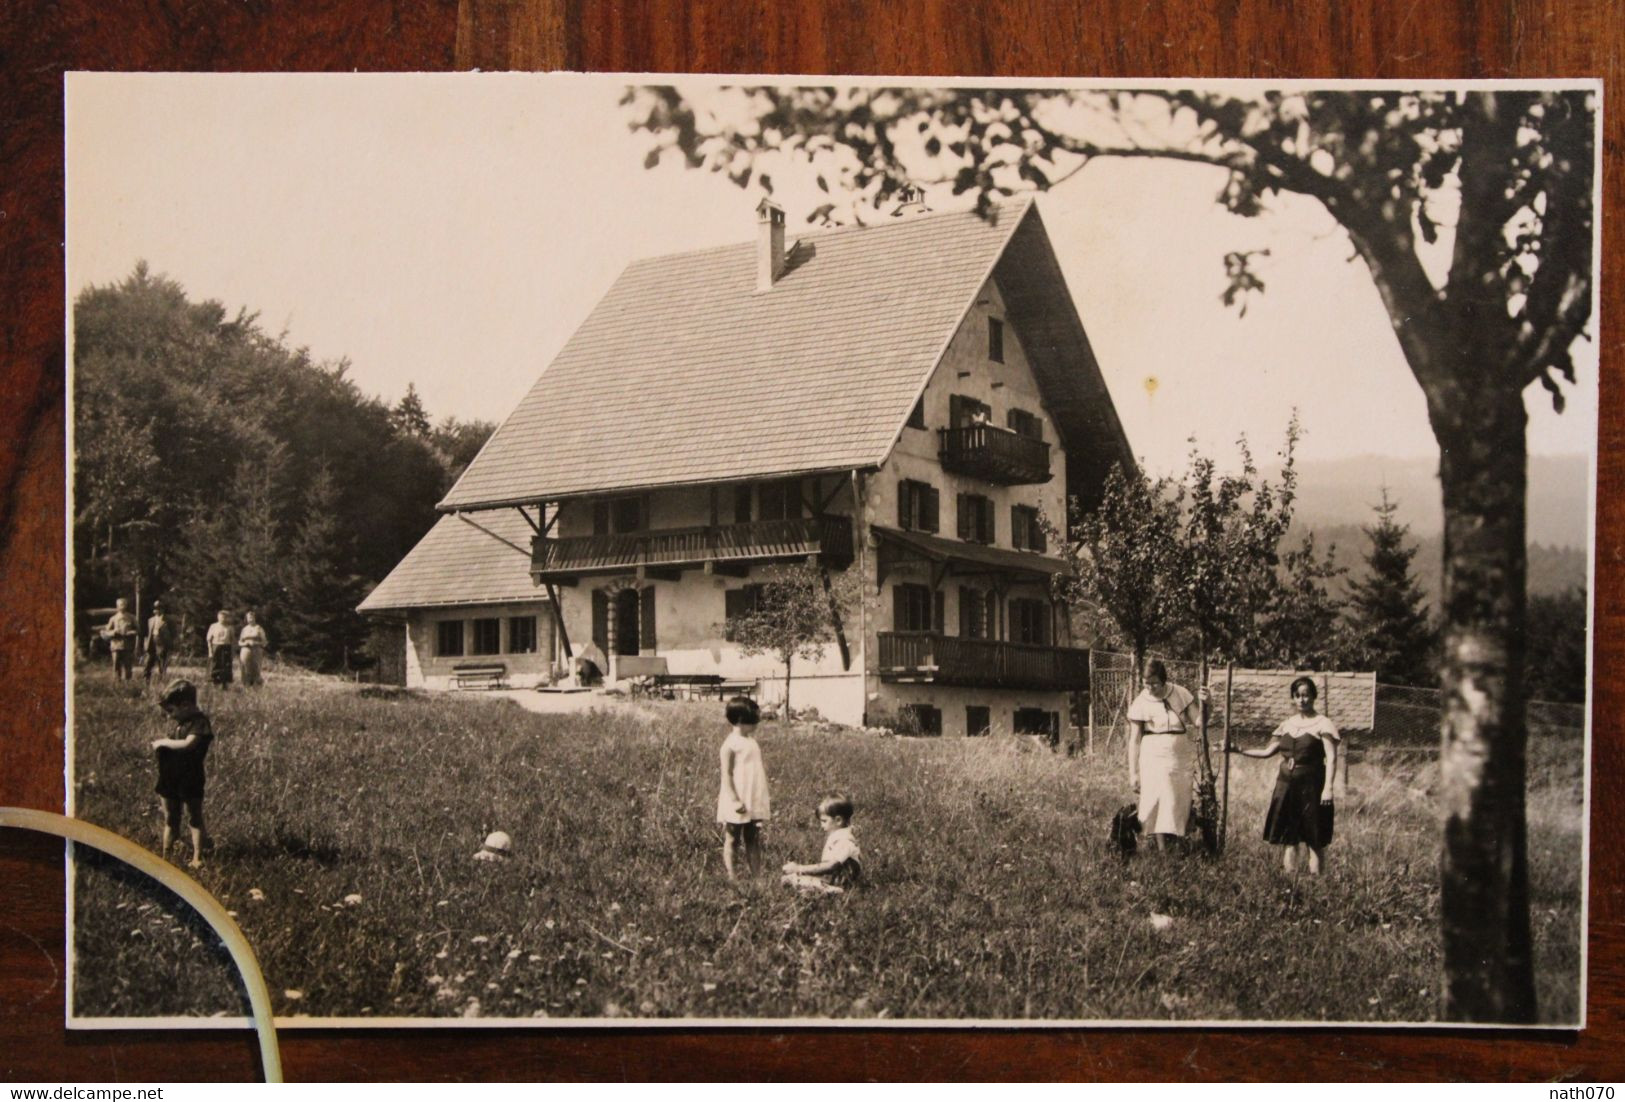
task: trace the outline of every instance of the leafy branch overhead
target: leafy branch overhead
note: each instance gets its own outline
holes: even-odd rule
[[[1370,270],[1424,390],[1448,386],[1452,371],[1417,352],[1468,315],[1483,328],[1484,346],[1504,349],[1491,369],[1519,389],[1538,378],[1562,407],[1560,382],[1575,379],[1569,348],[1590,322],[1595,93],[1588,90],[1264,91],[1255,95],[1195,89],[1108,90],[737,86],[693,99],[671,86],[630,87],[622,98],[632,126],[653,138],[644,164],[654,166],[669,152],[690,166],[724,174],[737,185],[773,188],[768,169],[778,162],[805,162],[832,199],[808,213],[812,223],[881,217],[911,185],[974,194],[978,211],[1019,192],[1051,189],[1098,159],[1147,157],[1213,166],[1221,172],[1216,197],[1225,209],[1244,217],[1258,216],[1284,191],[1315,198],[1341,225]],[[1226,302],[1243,304],[1248,292],[1262,290],[1244,252],[1228,256]],[[1451,246],[1448,275],[1435,286],[1419,252],[1446,239]]]

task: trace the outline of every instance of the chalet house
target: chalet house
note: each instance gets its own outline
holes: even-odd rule
[[[770,656],[746,657],[728,637],[726,620],[755,601],[754,589],[769,563],[807,560],[833,572],[856,571],[864,598],[845,614],[821,662],[797,664],[791,703],[849,725],[903,718],[940,734],[1058,730],[1071,692],[1087,684],[1086,651],[1069,646],[1067,615],[1050,597],[1049,581],[1063,566],[1050,552],[1039,517],[1062,520],[1068,493],[1092,506],[1112,464],[1133,460],[1035,203],[1004,204],[987,219],[970,212],[927,213],[882,224],[808,234],[788,244],[783,211],[763,200],[756,242],[648,259],[630,265],[439,505],[449,525],[523,515],[531,551],[528,572],[553,616],[560,668],[590,640],[606,657],[612,683],[661,659],[669,673],[758,680],[764,703],[782,697],[782,669]],[[413,634],[421,669],[444,662],[426,625]]]
[[[455,688],[460,666],[466,679],[470,670],[485,669],[497,675],[493,679],[518,687],[549,683],[558,658],[553,611],[530,577],[531,529],[519,515],[510,510],[445,515],[358,607],[374,621],[399,625],[405,665],[396,678],[410,687]]]

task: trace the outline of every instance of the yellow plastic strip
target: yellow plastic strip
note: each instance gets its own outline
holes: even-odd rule
[[[206,920],[225,944],[240,972],[248,994],[259,1041],[265,1082],[282,1083],[282,1069],[268,989],[256,958],[243,932],[218,900],[191,877],[153,853],[116,834],[82,820],[31,809],[0,807],[0,827],[11,827],[58,836],[106,853],[158,881],[195,909]]]

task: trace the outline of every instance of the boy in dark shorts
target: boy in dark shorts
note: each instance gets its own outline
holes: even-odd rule
[[[207,716],[197,708],[196,687],[186,679],[175,679],[165,688],[158,701],[159,707],[177,724],[174,737],[154,739],[151,744],[157,755],[158,779],[155,791],[163,800],[165,816],[161,853],[166,858],[179,830],[183,804],[188,814],[192,849],[189,867],[201,867],[201,853],[206,838],[203,813],[205,778],[204,763],[213,735]]]

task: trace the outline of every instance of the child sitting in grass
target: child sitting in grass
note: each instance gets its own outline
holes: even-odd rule
[[[722,859],[730,881],[735,877],[736,853],[742,849],[751,874],[758,873],[760,862],[760,827],[771,815],[768,783],[760,747],[753,736],[761,715],[755,701],[746,696],[735,696],[727,702],[725,716],[732,729],[720,748],[720,784],[717,805],[717,819],[724,829]]]
[[[158,701],[159,706],[177,725],[175,737],[154,739],[150,744],[157,754],[158,780],[155,791],[162,797],[165,814],[161,853],[166,859],[180,827],[182,805],[187,809],[193,853],[188,867],[200,867],[202,850],[206,839],[203,812],[205,780],[204,762],[213,736],[208,717],[197,708],[195,685],[185,679],[174,679],[164,690]]]
[[[857,885],[861,877],[861,851],[850,826],[854,811],[853,801],[843,796],[830,796],[818,804],[818,816],[821,827],[826,830],[826,838],[820,861],[815,864],[785,863],[781,883],[806,891],[837,894]]]

